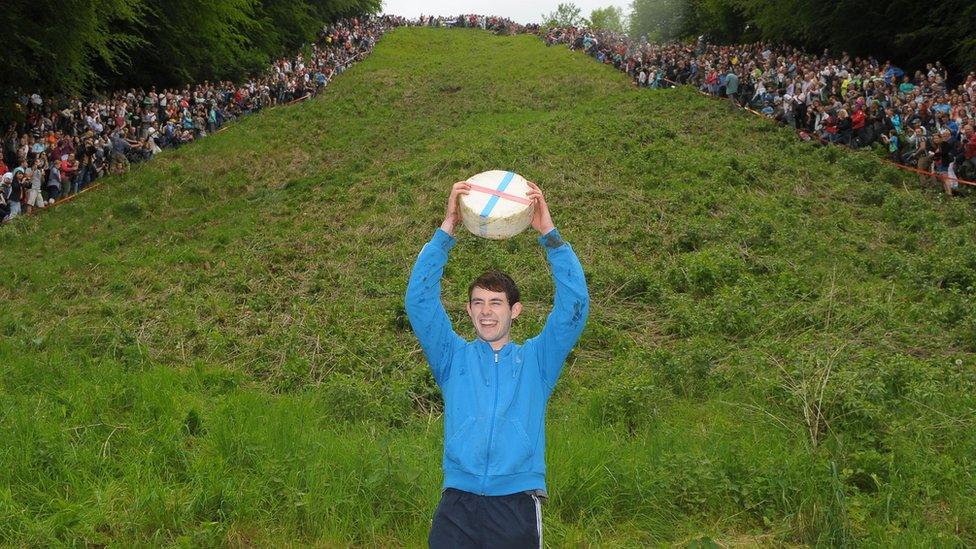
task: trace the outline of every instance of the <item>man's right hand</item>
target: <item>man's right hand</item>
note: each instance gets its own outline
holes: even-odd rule
[[[440,228],[453,237],[457,224],[461,222],[461,212],[459,202],[460,196],[467,195],[470,191],[471,187],[467,181],[462,181],[454,184],[451,191],[446,208],[444,221],[442,223]]]

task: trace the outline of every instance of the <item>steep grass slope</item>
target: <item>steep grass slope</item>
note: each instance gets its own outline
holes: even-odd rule
[[[412,260],[439,222],[450,183],[486,169],[510,169],[537,181],[547,193],[557,226],[577,251],[588,275],[593,303],[590,321],[550,404],[547,459],[552,497],[544,512],[549,545],[641,546],[709,539],[732,544],[976,545],[976,360],[976,253],[972,201],[945,201],[867,155],[799,143],[792,134],[686,90],[638,91],[610,67],[528,36],[500,37],[469,30],[400,29],[315,101],[254,115],[218,135],[169,153],[75,202],[0,229],[0,544],[9,545],[79,544],[422,546],[440,489],[440,399],[403,313],[402,297]],[[445,275],[444,298],[460,332],[471,335],[462,310],[467,282],[489,266],[509,270],[522,287],[526,310],[514,333],[521,340],[540,329],[553,294],[543,254],[529,233],[498,244],[462,234]]]

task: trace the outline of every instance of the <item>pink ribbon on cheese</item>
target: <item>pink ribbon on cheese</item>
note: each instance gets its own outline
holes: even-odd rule
[[[471,189],[493,195],[526,205],[532,205],[533,201],[532,200],[493,189],[468,182]]]

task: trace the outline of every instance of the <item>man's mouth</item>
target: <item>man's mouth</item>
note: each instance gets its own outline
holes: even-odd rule
[[[496,326],[498,322],[494,320],[491,320],[483,319],[479,321],[479,325],[484,328],[491,328]]]

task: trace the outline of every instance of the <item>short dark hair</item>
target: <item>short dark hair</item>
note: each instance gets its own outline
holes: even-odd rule
[[[490,270],[482,274],[471,283],[468,290],[468,296],[470,301],[475,287],[481,288],[492,291],[505,293],[510,306],[520,302],[520,292],[514,280],[507,274],[501,271],[495,270]]]

